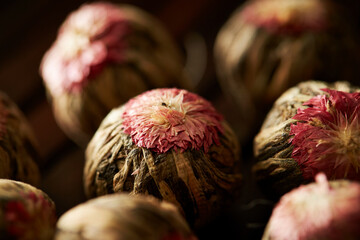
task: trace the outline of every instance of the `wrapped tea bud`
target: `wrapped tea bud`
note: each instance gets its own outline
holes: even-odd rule
[[[122,106],[111,111],[102,123],[86,149],[86,160],[84,173],[85,183],[85,190],[89,198],[115,192],[129,192],[133,194],[149,194],[172,203],[179,208],[191,225],[199,226],[212,218],[218,211],[235,193],[241,177],[239,169],[239,148],[236,136],[221,116],[208,101],[197,95],[184,90],[173,89],[159,89],[148,91],[132,99]]]
[[[133,97],[149,89],[161,87],[174,87],[189,88],[189,83],[183,72],[183,60],[179,49],[159,21],[140,9],[127,5],[117,5],[101,2],[85,4],[68,16],[60,28],[56,40],[43,58],[40,70],[53,105],[54,115],[59,125],[71,138],[82,146],[86,145],[98,127],[102,120],[111,109],[118,106]]]
[[[245,121],[250,118],[248,124],[252,124],[263,118],[263,113],[267,112],[273,103],[284,91],[300,82],[310,79],[320,79],[327,82],[334,82],[340,79],[346,79],[352,82],[359,83],[360,71],[356,64],[360,61],[359,47],[354,36],[353,32],[342,16],[342,10],[331,1],[321,0],[251,0],[234,12],[234,13],[218,34],[214,50],[216,65],[220,83],[224,92],[229,96],[246,117]]]
[[[12,100],[4,93],[0,92],[0,178],[3,178],[17,180],[29,183],[33,185],[38,185],[40,181],[40,172],[37,164],[39,156],[37,143],[35,139],[35,136],[29,124],[20,110]]]
[[[52,200],[42,191],[28,184],[12,180],[4,179],[0,179],[0,239],[35,240],[33,239],[44,240],[49,240],[53,239],[54,231],[55,231],[56,219],[55,206]]]
[[[178,211],[175,206],[169,203],[163,202],[151,196],[139,195],[130,195],[121,193],[119,194],[112,194],[92,199],[73,208],[61,216],[57,224],[57,230],[55,236],[55,240],[79,240],[83,239],[90,240],[100,239],[115,240],[120,239],[143,240],[169,240],[173,239],[184,240],[196,240],[196,238],[182,216]]]
[[[359,108],[360,100],[360,89],[352,86],[346,82],[336,82],[331,84],[323,82],[307,81],[287,90],[276,102],[266,118],[260,131],[254,141],[254,153],[258,161],[253,168],[256,178],[263,187],[273,194],[282,194],[303,183],[313,181],[315,176],[319,172],[324,172],[330,180],[346,178],[353,180],[360,180],[359,164],[360,160],[360,112]]]
[[[323,239],[332,240],[344,239],[351,240],[355,240],[360,238],[360,184],[357,182],[353,182],[345,180],[337,180],[328,182],[324,174],[318,174],[316,177],[316,183],[301,186],[284,195],[274,209],[262,239],[265,240],[301,240]]]

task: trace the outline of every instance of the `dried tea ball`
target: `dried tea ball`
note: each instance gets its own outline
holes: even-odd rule
[[[357,182],[353,182],[345,180],[337,180],[328,182],[324,174],[318,174],[316,177],[316,183],[301,186],[284,195],[274,209],[262,239],[265,240],[311,240],[315,239],[338,240],[342,239],[351,240],[360,239],[360,184]]]
[[[259,160],[253,167],[256,178],[263,187],[273,194],[283,194],[298,185],[312,181],[318,172],[324,172],[330,180],[346,178],[352,180],[360,180],[360,106],[360,89],[352,86],[347,82],[341,82],[329,83],[313,81],[306,81],[288,90],[275,102],[254,142],[255,157]]]
[[[190,88],[189,83],[183,72],[183,59],[180,51],[160,22],[152,16],[138,8],[128,5],[118,5],[102,2],[96,2],[83,5],[68,16],[60,28],[56,40],[44,56],[40,69],[45,84],[52,102],[55,118],[62,129],[75,141],[80,145],[85,146],[89,141],[103,119],[111,109],[118,106],[133,97],[149,89],[161,87],[173,87]]]
[[[239,167],[239,148],[236,136],[222,117],[206,99],[187,91],[173,88],[150,90],[132,99],[122,106],[110,112],[101,125],[86,149],[86,160],[84,173],[85,183],[85,190],[89,198],[115,192],[129,192],[133,194],[149,194],[172,203],[178,207],[191,225],[200,226],[209,220],[225,205],[227,200],[235,194],[241,178]]]
[[[5,179],[0,179],[0,239],[35,240],[51,240],[54,234],[56,222],[55,206],[52,200],[42,191],[28,184],[17,181]]]
[[[350,24],[346,23],[338,6],[334,5],[333,1],[319,0],[251,0],[244,5],[237,9],[219,32],[217,38],[214,49],[215,60],[220,83],[224,92],[230,97],[237,106],[240,112],[246,116],[247,124],[253,124],[264,118],[263,113],[267,112],[273,103],[284,91],[302,81],[313,79],[320,79],[327,82],[334,82],[341,78],[359,84],[360,72],[357,66],[360,60],[359,47]]]
[[[22,181],[37,186],[40,181],[40,172],[37,164],[39,161],[39,156],[37,142],[34,134],[29,124],[23,114],[13,101],[4,93],[0,92],[0,178],[12,179]]]
[[[79,240],[84,239],[89,240],[93,239],[116,240],[120,239],[129,240],[193,240],[197,239],[182,216],[172,204],[161,201],[151,196],[139,195],[130,195],[121,193],[119,194],[111,194],[93,199],[79,205],[71,209],[61,216],[57,224],[57,230],[55,236],[55,240]]]

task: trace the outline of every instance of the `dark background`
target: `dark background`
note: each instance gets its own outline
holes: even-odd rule
[[[13,0],[2,2],[0,9],[0,90],[7,93],[18,105],[24,113],[32,126],[39,143],[42,159],[41,171],[43,179],[41,187],[56,203],[59,215],[70,208],[85,200],[82,182],[82,171],[84,159],[83,150],[70,141],[58,127],[52,115],[51,107],[47,101],[44,87],[38,71],[40,62],[43,55],[55,39],[58,27],[70,12],[75,10],[86,1],[74,0],[51,1],[47,0]],[[227,0],[160,0],[154,1],[134,0],[132,1],[111,1],[119,3],[129,3],[140,7],[158,17],[164,24],[188,57],[188,61],[195,63],[188,71],[193,72],[197,87],[197,92],[212,101],[218,109],[236,126],[236,112],[221,91],[218,85],[213,64],[212,47],[217,33],[229,16],[243,1]],[[261,196],[250,182],[244,185],[243,195],[239,201],[239,205],[232,209],[206,228],[199,232],[199,238],[216,238],[224,239],[236,236],[248,239],[260,238],[267,217],[270,213],[268,202],[262,202]],[[354,25],[359,26],[359,1],[346,0],[339,2],[345,7],[348,17]],[[245,171],[251,164],[251,144],[243,143],[243,158]],[[206,66],[204,73],[197,68],[197,62]],[[251,207],[248,202],[258,206],[254,211]],[[251,177],[245,173],[245,182]],[[204,48],[205,52],[198,51]]]

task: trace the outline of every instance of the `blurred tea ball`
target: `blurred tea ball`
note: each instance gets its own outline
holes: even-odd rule
[[[89,198],[115,192],[129,192],[133,194],[149,194],[172,203],[178,207],[191,226],[200,226],[213,218],[219,210],[227,204],[236,193],[241,180],[240,167],[240,156],[237,138],[231,129],[221,116],[208,101],[198,95],[184,90],[173,88],[162,88],[148,91],[135,97],[119,108],[112,110],[104,120],[86,149],[86,160],[84,174],[85,190]]]
[[[172,87],[191,88],[191,84],[183,72],[183,58],[182,53],[166,30],[159,21],[149,14],[135,6],[125,5],[118,5],[102,2],[96,2],[83,5],[69,15],[59,29],[56,40],[44,56],[40,67],[40,71],[46,86],[56,120],[65,133],[81,146],[86,146],[102,120],[111,109],[120,105],[132,97],[149,89],[161,87]]]
[[[121,193],[119,194],[111,194],[93,199],[74,207],[61,216],[57,224],[57,229],[55,237],[56,240],[69,240],[67,239],[78,240],[84,239],[91,240],[99,239],[114,240],[120,239],[143,240],[170,240],[174,239],[183,240],[197,240],[183,217],[174,205],[159,200],[151,196],[139,195],[130,195]]]
[[[287,89],[302,81],[313,79],[318,79],[328,82],[332,82],[343,79],[356,84],[360,83],[360,72],[358,66],[360,59],[359,45],[352,25],[345,21],[343,10],[332,1],[322,0],[250,0],[236,10],[218,33],[214,49],[216,71],[223,91],[237,107],[239,112],[245,116],[243,120],[244,130],[251,129],[260,123],[266,113],[276,99]]]
[[[55,206],[52,200],[42,191],[28,184],[17,181],[5,179],[0,179],[0,239],[34,240],[34,239],[43,240],[49,240],[53,239],[55,228],[57,217],[56,219]]]
[[[39,158],[38,147],[36,139],[31,127],[23,114],[14,102],[4,93],[0,92],[0,178],[12,179],[22,181],[34,185],[38,185],[40,182],[40,174],[38,164],[40,163]]]
[[[274,209],[266,228],[264,235],[262,239],[267,240],[271,239],[276,240],[297,240],[324,239],[333,240],[341,239],[354,240],[360,238],[360,231],[359,227],[360,221],[360,184],[357,182],[353,182],[345,180],[327,181],[325,174],[319,174],[315,177],[317,182],[301,186],[284,195],[280,200]]]

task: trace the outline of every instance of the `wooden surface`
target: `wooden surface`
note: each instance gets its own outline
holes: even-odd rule
[[[0,90],[6,92],[19,106],[25,114],[33,128],[38,139],[41,151],[42,161],[41,169],[43,178],[41,188],[55,201],[59,215],[70,208],[85,200],[82,182],[82,171],[84,159],[84,152],[65,136],[56,124],[49,104],[46,99],[46,95],[42,80],[38,72],[40,62],[44,52],[48,49],[55,38],[57,30],[61,23],[70,12],[78,8],[85,1],[79,0],[64,0],[60,1],[40,0],[13,0],[2,3],[0,10]],[[234,122],[236,115],[224,96],[222,95],[216,80],[215,72],[212,60],[212,47],[217,32],[233,10],[243,1],[198,0],[194,1],[186,0],[168,0],[148,1],[135,0],[131,1],[120,1],[124,3],[130,3],[140,7],[158,17],[188,55],[195,65],[201,61],[205,64],[205,73],[197,72],[196,68],[189,68],[197,77],[198,93],[211,100],[220,111]],[[222,219],[200,232],[200,238],[220,236],[230,236],[242,234],[244,238],[253,239],[260,236],[263,224],[267,220],[260,217],[261,223],[257,226],[259,219],[251,216],[251,210],[247,212],[248,216],[241,215],[233,216],[242,211],[238,209],[230,214],[225,214]],[[247,227],[242,226],[236,227],[232,221],[235,217],[237,224],[252,224],[254,231],[244,234],[242,229]],[[242,201],[246,203],[253,200],[254,195],[243,196]],[[243,192],[253,192],[253,185],[247,184]],[[358,13],[358,3],[349,16],[356,17]],[[269,208],[264,207],[265,216],[269,215]],[[252,149],[244,149],[243,153],[249,153]],[[244,167],[250,163],[245,160]],[[227,228],[221,229],[227,224],[229,224]],[[202,55],[196,57],[196,52]],[[352,4],[350,0],[344,2]],[[202,46],[205,51],[200,52]],[[245,174],[246,179],[250,177]]]

